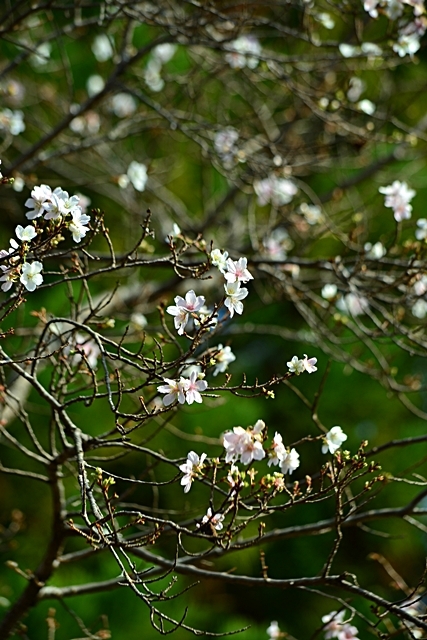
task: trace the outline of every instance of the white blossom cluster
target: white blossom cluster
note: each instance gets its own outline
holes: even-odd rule
[[[409,188],[406,182],[401,182],[397,180],[390,185],[379,188],[379,192],[385,195],[385,206],[392,209],[396,221],[399,222],[410,218],[412,213],[412,205],[409,204],[412,199],[416,194],[414,190]]]
[[[260,44],[256,37],[252,36],[243,35],[225,45],[225,49],[229,52],[225,55],[225,59],[230,66],[234,69],[242,69],[246,67],[253,69],[257,67],[259,63],[259,57],[261,54],[262,49]]]
[[[174,55],[177,49],[177,45],[169,43],[165,43],[156,46],[153,50],[150,58],[144,71],[144,81],[151,91],[156,92],[160,92],[164,88],[165,83],[161,75],[162,66],[168,62]]]
[[[399,24],[397,41],[393,45],[393,50],[401,57],[408,55],[413,56],[420,48],[420,40],[426,30],[426,25],[423,16],[425,12],[424,0],[364,0],[364,8],[372,18],[377,18],[380,13],[385,15],[391,20],[395,20],[400,19]],[[406,6],[412,7],[413,11],[413,17],[412,21],[406,22],[402,17]]]
[[[234,160],[238,153],[239,149],[236,144],[239,137],[239,132],[233,127],[229,126],[217,132],[214,138],[214,147],[216,152],[221,159],[225,167],[232,167]]]
[[[0,111],[0,130],[10,134],[14,136],[18,135],[25,130],[24,115],[21,110],[13,110],[6,108]]]
[[[303,358],[301,359],[297,356],[293,356],[291,360],[287,364],[290,372],[296,374],[294,375],[299,375],[304,372],[312,373],[318,370],[317,369],[316,365],[318,359],[314,357],[309,359],[305,353]]]
[[[246,287],[241,287],[241,283],[246,283],[253,279],[253,277],[247,268],[247,259],[242,257],[235,261],[228,257],[228,252],[216,249],[211,252],[211,260],[213,265],[217,267],[224,276],[226,282],[224,286],[226,297],[224,303],[228,310],[231,319],[235,312],[240,315],[243,313],[243,305],[242,300],[247,297],[248,291]]]
[[[262,180],[255,180],[254,185],[254,190],[258,198],[258,203],[263,206],[269,203],[276,207],[278,207],[287,204],[291,201],[298,191],[298,189],[292,181],[286,178],[280,178],[273,174],[272,173],[269,177]]]
[[[338,640],[358,640],[358,630],[355,626],[350,624],[350,622],[344,622],[345,612],[343,609],[341,612],[334,611],[322,617],[322,621],[324,625],[323,629],[325,633],[325,640],[329,640],[335,638]]]
[[[163,404],[168,407],[176,401],[180,404],[184,404],[186,402],[190,405],[194,403],[192,402],[201,403],[202,399],[200,392],[205,391],[207,387],[207,382],[203,378],[204,374],[200,374],[193,370],[188,378],[182,376],[177,380],[166,378],[163,379],[166,384],[158,386],[157,390],[161,393],[166,394],[163,399]]]
[[[74,241],[78,244],[90,229],[86,226],[90,220],[90,216],[86,215],[79,203],[81,198],[76,195],[70,197],[67,192],[58,187],[54,191],[47,185],[35,186],[31,193],[31,198],[26,199],[25,206],[30,209],[26,214],[27,218],[32,221],[42,217],[46,220],[51,221],[55,224],[65,223],[66,227],[71,231]],[[9,241],[9,249],[0,251],[1,288],[7,292],[18,280],[30,293],[43,283],[42,269],[44,265],[38,260],[27,262],[28,255],[31,251],[32,242],[43,233],[43,227],[37,221],[24,227],[20,224],[16,227],[15,232],[20,244],[13,238]]]

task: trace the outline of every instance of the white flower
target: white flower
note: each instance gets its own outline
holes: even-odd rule
[[[274,175],[271,176],[260,181],[257,179],[254,183],[254,190],[258,198],[258,203],[263,206],[270,202],[277,207],[287,204],[291,201],[298,191],[297,187],[295,185],[290,179],[278,178]]]
[[[89,77],[86,84],[86,88],[89,96],[91,97],[101,92],[105,85],[104,79],[98,74],[94,74]]]
[[[179,381],[174,379],[162,378],[168,384],[158,386],[157,389],[160,393],[164,393],[167,394],[163,399],[164,406],[168,406],[177,400],[180,404],[184,404],[186,399],[185,394],[187,381],[181,377]]]
[[[166,64],[174,55],[177,49],[177,45],[169,43],[158,44],[153,50],[152,53],[153,57],[157,59],[161,64]]]
[[[50,42],[44,42],[37,46],[34,54],[31,55],[29,59],[32,66],[36,68],[41,67],[47,64],[49,60],[51,53],[52,46],[51,46]]]
[[[367,11],[371,17],[376,18],[378,17],[377,5],[379,4],[379,0],[365,0],[364,3],[364,7],[365,11]]]
[[[16,235],[21,242],[29,242],[34,239],[38,235],[33,225],[29,225],[24,228],[20,225],[18,225],[15,230]]]
[[[231,362],[235,361],[236,357],[232,352],[229,346],[222,347],[224,346],[220,343],[217,347],[218,351],[214,356],[215,362],[215,368],[213,372],[213,376],[215,376],[219,373],[225,372]]]
[[[239,137],[238,131],[233,127],[229,126],[223,130],[219,131],[215,134],[214,143],[215,150],[225,163],[230,164],[238,151],[236,144]]]
[[[427,313],[427,303],[424,299],[420,299],[416,301],[412,307],[411,311],[413,315],[419,319],[423,319],[426,317]]]
[[[322,447],[322,453],[326,453],[329,451],[332,455],[339,449],[344,441],[347,440],[347,436],[342,430],[340,426],[334,426],[325,436],[325,441]]]
[[[285,228],[275,228],[263,241],[263,247],[270,258],[278,261],[286,259],[288,250],[289,251],[293,248],[294,244]]]
[[[347,92],[347,97],[349,101],[353,102],[357,102],[363,92],[366,88],[366,83],[360,78],[354,75],[349,81],[349,88]]]
[[[134,188],[140,192],[144,192],[145,188],[148,178],[146,165],[139,163],[136,161],[132,161],[128,167],[127,171],[127,175]]]
[[[272,449],[269,454],[268,466],[280,464],[283,461],[284,457],[287,453],[285,448],[283,444],[282,435],[275,431],[275,435],[273,439],[272,445]]]
[[[277,621],[272,621],[270,625],[267,629],[267,633],[269,637],[270,640],[278,640],[281,636],[281,632]]]
[[[325,299],[329,301],[333,300],[336,297],[337,293],[337,286],[334,284],[325,284],[322,289],[321,292],[321,296]]]
[[[387,253],[386,249],[382,243],[378,241],[373,246],[370,242],[364,244],[364,250],[367,252],[366,255],[367,258],[376,260],[382,258]]]
[[[50,200],[44,204],[46,211],[44,218],[48,220],[51,219],[56,219],[70,214],[72,215],[76,212],[80,212],[81,210],[79,206],[79,197],[75,195],[70,197],[68,193],[60,188],[62,187],[56,187],[50,196]]]
[[[241,69],[246,66],[251,69],[253,69],[259,64],[259,56],[261,53],[261,46],[259,42],[255,37],[243,35],[226,45],[225,47],[230,53],[225,54],[225,59],[232,68],[237,69]]]
[[[135,100],[132,96],[127,93],[122,92],[114,95],[111,101],[111,108],[115,115],[120,118],[130,117],[137,109],[137,104]]]
[[[356,105],[359,109],[361,111],[368,115],[372,115],[375,113],[376,109],[376,105],[371,101],[367,99],[364,99],[359,102]]]
[[[92,44],[92,51],[95,57],[98,62],[104,62],[112,58],[114,54],[111,38],[105,34],[97,35]]]
[[[3,130],[15,136],[18,135],[25,130],[25,124],[23,118],[24,115],[22,111],[19,110],[13,111],[9,109],[3,109],[0,113],[0,130]]]
[[[241,282],[237,281],[232,283],[227,282],[224,286],[225,292],[227,296],[224,304],[229,309],[230,318],[234,317],[234,311],[240,315],[241,315],[243,311],[243,303],[240,301],[247,297],[248,293],[248,289],[239,287]]]
[[[233,428],[233,431],[228,431],[223,434],[223,445],[226,450],[226,462],[235,462],[240,456],[240,462],[245,465],[249,464],[254,460],[262,460],[265,456],[265,452],[260,441],[261,436],[256,427],[263,429],[265,425],[262,421],[258,421],[253,429],[246,430],[239,426]]]
[[[180,296],[175,296],[175,305],[169,306],[166,310],[170,315],[174,316],[174,323],[179,335],[183,335],[186,325],[189,322],[189,313],[197,313],[202,308],[205,303],[205,299],[204,296],[197,296],[192,289],[185,294],[185,299]]]
[[[385,206],[393,209],[394,217],[397,222],[411,218],[412,207],[409,203],[416,194],[414,190],[408,188],[407,182],[401,182],[396,180],[392,184],[385,187],[380,187],[378,191],[386,196],[384,204]]]
[[[175,223],[173,223],[173,226],[171,231],[167,234],[165,238],[165,242],[170,243],[170,241],[178,237],[182,232],[179,226]]]
[[[192,371],[189,378],[185,382],[185,394],[186,402],[190,405],[194,402],[198,403],[202,403],[202,397],[200,394],[201,391],[205,391],[207,387],[207,382],[204,380],[199,378],[197,371]]]
[[[415,231],[415,235],[418,240],[425,240],[427,237],[427,219],[421,218],[422,219],[418,219],[416,223],[419,228]]]
[[[401,34],[399,37],[397,42],[393,44],[393,50],[401,57],[408,55],[413,56],[419,49],[421,45],[420,44],[419,36],[415,33],[410,34]]]
[[[305,219],[309,223],[307,224],[313,225],[318,224],[322,222],[324,218],[320,207],[316,205],[310,205],[306,203],[302,203],[300,206],[300,210]]]
[[[147,85],[151,91],[155,92],[159,92],[163,89],[165,84],[163,80],[160,75],[161,67],[161,62],[156,58],[151,58],[148,62],[146,67],[144,71],[144,80]]]
[[[86,215],[81,212],[80,207],[79,210],[74,211],[72,215],[73,220],[69,225],[69,229],[73,236],[73,240],[77,243],[79,243],[89,230],[89,228],[85,226],[90,220],[90,216]]]
[[[211,508],[207,508],[207,514],[202,518],[201,524],[197,524],[198,529],[202,525],[208,523],[212,525],[214,529],[218,531],[223,529],[223,521],[225,516],[219,513],[213,514]]]
[[[348,58],[358,55],[360,53],[360,49],[359,47],[344,43],[338,44],[338,48],[340,52],[343,57]]]
[[[325,640],[329,640],[335,638],[338,640],[357,640],[358,629],[354,626],[347,622],[343,622],[345,611],[338,612],[334,611],[322,617],[322,621],[324,624]]]
[[[135,312],[130,317],[130,321],[133,326],[138,330],[142,330],[147,326],[148,322],[146,316],[141,313]]]
[[[25,262],[22,266],[22,273],[20,278],[20,282],[24,285],[27,290],[31,292],[35,290],[37,286],[41,285],[43,281],[43,277],[41,274],[43,267],[42,262],[35,261],[31,263]]]
[[[309,359],[308,358],[306,354],[304,354],[303,365],[304,363],[304,368],[309,374],[314,372],[317,371],[317,367],[315,366],[317,362],[317,358],[313,357]]]
[[[291,361],[288,361],[287,364],[288,367],[290,372],[299,375],[305,371],[305,363],[303,359],[299,359],[296,355],[292,357]]]
[[[227,270],[224,274],[226,281],[232,283],[237,282],[241,282],[245,283],[254,278],[253,277],[247,268],[247,260],[244,256],[237,261],[234,261],[230,258],[228,258],[226,264]]]
[[[221,273],[225,274],[227,270],[227,264],[228,252],[226,251],[222,252],[222,251],[218,249],[211,250],[210,256],[212,264],[218,268]]]
[[[291,450],[287,450],[284,454],[280,464],[280,469],[283,474],[289,473],[290,475],[300,466],[299,455],[293,447]]]
[[[181,483],[184,487],[184,492],[188,493],[191,488],[191,485],[194,479],[203,467],[204,460],[207,458],[206,454],[204,453],[199,457],[194,451],[190,451],[187,455],[187,459],[185,463],[179,466],[180,471],[181,471],[185,474],[181,479]]]
[[[368,300],[364,297],[353,293],[349,293],[344,296],[337,301],[336,306],[339,310],[348,315],[355,317],[362,315],[368,310],[369,306]]]

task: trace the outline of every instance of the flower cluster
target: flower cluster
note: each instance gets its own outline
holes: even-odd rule
[[[170,315],[174,316],[174,323],[176,330],[177,328],[178,335],[183,335],[187,324],[189,322],[190,316],[194,317],[194,315],[199,313],[205,304],[205,300],[204,296],[196,296],[194,290],[191,290],[186,293],[185,298],[178,296],[175,297],[175,305],[168,306],[166,310]]]
[[[154,92],[159,92],[164,88],[165,83],[161,75],[162,66],[168,62],[175,54],[177,47],[175,44],[165,43],[156,46],[153,50],[144,72],[144,80],[149,89]]]
[[[241,69],[246,66],[251,69],[256,68],[259,62],[259,57],[261,53],[261,46],[258,40],[253,36],[242,35],[225,46],[225,48],[230,52],[225,55],[226,62],[234,69]]]
[[[242,300],[247,297],[248,291],[246,287],[241,287],[241,283],[246,283],[254,278],[247,268],[247,259],[242,257],[235,261],[228,257],[228,253],[216,249],[211,252],[211,260],[213,265],[217,267],[224,276],[226,282],[224,286],[226,297],[224,304],[228,309],[231,319],[235,312],[240,315],[243,311],[243,305]]]
[[[182,376],[177,380],[166,378],[163,379],[166,384],[158,386],[157,390],[161,393],[166,394],[163,399],[164,406],[169,406],[176,401],[180,404],[184,404],[186,401],[190,406],[193,402],[202,403],[202,397],[200,392],[205,391],[207,387],[207,382],[200,377],[204,374],[199,374],[193,370],[188,379]]]
[[[399,20],[398,39],[393,45],[393,50],[401,57],[408,55],[412,56],[417,52],[420,47],[420,39],[424,34],[426,30],[426,24],[422,17],[425,12],[424,0],[364,0],[364,8],[372,18],[377,18],[381,12],[391,20],[395,20],[402,17],[406,5],[413,7],[413,21],[406,22],[404,18]]]
[[[18,110],[13,111],[13,110],[7,108],[0,111],[0,130],[10,134],[14,136],[18,135],[25,130],[24,115],[22,111]]]
[[[290,473],[288,474],[290,475],[300,466],[299,455],[294,448],[290,449],[285,447],[283,444],[282,436],[276,431],[269,454],[268,466],[275,465],[279,465],[282,474]]]
[[[334,611],[322,617],[322,621],[324,624],[325,640],[335,638],[338,640],[358,640],[357,633],[358,635],[358,629],[353,625],[348,622],[344,622],[345,610],[338,612]]]
[[[210,524],[214,530],[219,531],[223,529],[223,521],[225,516],[220,513],[213,514],[212,509],[208,508],[205,516],[203,516],[201,523],[197,523],[197,528],[201,528],[204,525]]]
[[[278,178],[273,174],[262,180],[256,180],[254,183],[254,190],[258,198],[258,202],[262,207],[270,202],[273,206],[278,207],[287,204],[291,201],[298,191],[298,189],[294,183],[290,180],[285,178]]]
[[[293,356],[291,360],[287,364],[290,372],[298,375],[306,371],[310,373],[317,371],[317,367],[315,366],[317,362],[317,358],[314,357],[309,359],[305,353],[304,358],[300,360],[297,356]]]
[[[412,207],[409,203],[416,194],[414,190],[408,188],[407,182],[401,182],[396,180],[392,184],[385,187],[380,187],[379,192],[385,195],[385,206],[393,209],[394,219],[398,222],[411,217]]]
[[[226,451],[225,463],[240,461],[244,465],[250,464],[254,460],[262,460],[266,455],[262,445],[263,437],[263,433],[265,429],[265,424],[262,420],[258,420],[255,424],[253,428],[244,429],[240,426],[234,427],[232,431],[228,431],[223,434],[223,445]]]
[[[232,166],[233,161],[239,150],[236,144],[239,137],[239,132],[233,127],[229,126],[224,129],[217,132],[214,139],[214,147],[216,152],[226,167]]]

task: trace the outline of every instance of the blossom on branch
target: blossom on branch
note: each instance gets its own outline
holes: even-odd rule
[[[237,281],[232,283],[227,282],[224,286],[226,294],[226,299],[224,303],[229,310],[230,318],[234,317],[234,312],[235,312],[241,315],[243,311],[243,303],[240,301],[247,297],[248,293],[247,289],[243,287],[240,287],[240,283],[241,282]]]
[[[230,258],[227,259],[226,266],[227,270],[224,274],[225,279],[230,283],[239,282],[245,283],[254,278],[253,277],[247,268],[247,260],[244,256],[237,261],[234,261]]]
[[[246,66],[251,69],[253,69],[259,64],[259,56],[261,53],[261,46],[258,40],[253,36],[243,35],[224,46],[230,52],[225,55],[225,58],[229,65],[234,69],[241,69]]]
[[[27,290],[31,292],[35,290],[37,286],[41,285],[43,281],[43,277],[41,274],[43,267],[42,263],[38,261],[35,261],[31,263],[25,262],[22,266],[22,273],[20,278],[20,282],[24,285]]]
[[[29,242],[34,239],[38,235],[33,225],[27,225],[25,228],[20,225],[18,225],[15,230],[16,235],[21,242]]]
[[[259,419],[253,428],[244,429],[240,426],[234,427],[232,431],[225,432],[223,436],[223,445],[226,450],[226,463],[238,461],[239,457],[242,464],[249,464],[254,460],[262,460],[265,456],[265,452],[262,446],[262,432],[265,427],[265,423]]]
[[[227,266],[228,252],[226,251],[222,252],[222,251],[218,249],[213,249],[210,254],[212,265],[217,267],[221,273],[225,274],[227,270]]]
[[[175,305],[168,306],[166,310],[170,315],[174,316],[174,323],[179,335],[183,335],[186,326],[189,320],[189,316],[190,314],[199,312],[205,304],[205,300],[204,296],[197,296],[193,290],[191,290],[186,293],[185,298],[178,296],[175,297]]]
[[[202,403],[202,397],[200,394],[201,391],[205,391],[207,387],[207,383],[205,380],[198,378],[204,374],[198,374],[197,371],[192,371],[189,378],[185,382],[185,392],[186,402],[190,405],[194,402],[198,403]]]
[[[358,629],[353,625],[348,622],[344,622],[345,610],[338,612],[334,611],[322,617],[322,621],[324,625],[323,629],[325,633],[325,640],[329,640],[335,638],[338,640],[358,640],[357,633],[358,635]]]
[[[293,447],[290,451],[289,448],[284,454],[280,465],[280,469],[283,474],[289,473],[290,476],[300,465],[299,455]]]
[[[411,218],[412,207],[409,203],[416,194],[416,192],[408,187],[407,182],[401,182],[396,180],[392,184],[385,187],[380,187],[379,192],[386,195],[384,205],[389,208],[393,209],[394,218],[398,222]]]
[[[79,243],[89,230],[89,228],[85,226],[90,222],[90,216],[87,215],[81,212],[81,210],[73,211],[72,217],[72,221],[69,225],[69,229],[73,236],[73,240],[77,243]]]
[[[174,379],[162,378],[166,384],[158,386],[157,389],[160,393],[168,394],[163,398],[163,403],[166,407],[170,405],[177,400],[180,404],[184,404],[185,400],[186,380],[181,377],[179,381]]]
[[[236,356],[232,352],[229,346],[222,347],[224,346],[220,343],[217,347],[218,351],[214,356],[215,364],[215,368],[213,372],[213,376],[215,376],[219,373],[225,372],[228,367],[230,363],[236,360]]]
[[[200,457],[193,451],[190,451],[187,455],[187,459],[185,463],[179,466],[180,471],[181,471],[185,474],[181,479],[181,485],[184,486],[184,492],[188,493],[191,488],[191,485],[197,475],[203,467],[204,460],[205,460],[207,456],[204,452]]]
[[[209,507],[206,514],[203,518],[200,524],[195,525],[199,528],[204,525],[208,523],[216,530],[218,531],[223,529],[223,521],[225,516],[220,513],[213,514],[211,508]]]
[[[324,436],[324,443],[322,446],[322,453],[326,453],[329,451],[332,455],[339,449],[344,441],[347,440],[347,436],[342,430],[340,426],[335,426]]]

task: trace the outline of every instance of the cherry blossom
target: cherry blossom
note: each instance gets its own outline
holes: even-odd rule
[[[191,290],[186,293],[185,298],[178,296],[174,297],[175,305],[168,306],[166,310],[170,315],[174,316],[174,323],[179,335],[183,335],[185,327],[189,320],[189,313],[198,313],[205,303],[205,299],[204,296],[197,296],[193,290]]]
[[[283,474],[289,473],[290,475],[300,466],[299,455],[293,447],[290,451],[289,448],[284,454],[280,464],[280,469]]]
[[[243,303],[240,301],[247,297],[248,293],[248,289],[240,287],[240,281],[229,283],[231,282],[227,282],[224,287],[226,294],[226,299],[224,303],[229,310],[230,318],[234,317],[234,312],[241,315],[243,311]]]
[[[304,356],[303,362],[305,370],[306,371],[310,374],[316,371],[317,371],[317,367],[315,366],[317,362],[317,358],[314,357],[309,359],[305,353]]]
[[[411,218],[412,207],[409,203],[416,194],[416,192],[408,187],[407,182],[401,182],[396,180],[392,184],[385,187],[380,187],[379,192],[385,195],[385,206],[393,209],[394,217],[397,222]]]
[[[355,317],[364,314],[368,310],[369,306],[368,300],[364,297],[354,293],[349,293],[337,300],[336,306],[339,310],[348,315]]]
[[[294,244],[288,233],[285,229],[279,227],[273,230],[263,241],[263,247],[270,258],[278,261],[286,259],[287,255],[287,252],[293,248]]]
[[[18,278],[18,273],[15,268],[10,268],[4,265],[0,265],[0,269],[3,271],[2,275],[0,279],[3,283],[0,288],[5,292],[6,292],[10,289]],[[8,253],[3,251],[0,253],[0,257],[2,253]]]
[[[219,373],[225,372],[228,367],[230,363],[236,360],[236,356],[232,352],[229,346],[222,347],[224,346],[220,343],[217,347],[218,351],[214,356],[215,364],[215,368],[213,372],[213,376],[215,376]]]
[[[97,368],[98,359],[101,352],[97,342],[93,338],[89,338],[85,335],[77,332],[74,338],[74,348],[75,352],[72,358],[72,364],[76,365],[83,361],[83,356],[90,368]],[[70,347],[65,353],[70,353],[71,349]]]
[[[227,270],[224,274],[225,279],[230,283],[239,282],[245,283],[254,278],[253,277],[247,268],[247,260],[245,257],[241,257],[238,261],[234,261],[230,258],[228,258],[226,264]]]
[[[206,381],[197,377],[204,374],[198,374],[197,371],[192,371],[190,375],[189,379],[186,380],[185,391],[185,397],[188,404],[190,405],[194,402],[198,403],[202,403],[202,397],[200,394],[201,391],[205,391],[208,386]]]
[[[286,453],[286,450],[283,444],[282,436],[276,431],[272,444],[272,449],[269,454],[268,466],[281,464]]]
[[[34,239],[38,235],[33,225],[27,225],[25,228],[20,225],[18,225],[15,230],[16,235],[21,242],[29,242]]]
[[[221,273],[225,274],[227,270],[227,266],[228,252],[226,251],[222,252],[222,251],[218,249],[213,249],[210,254],[212,265],[217,267]]]
[[[40,272],[42,271],[43,267],[42,263],[38,261],[35,261],[31,263],[25,262],[22,266],[22,273],[20,278],[20,282],[24,285],[27,290],[31,292],[35,290],[37,286],[41,285],[43,281],[43,277]]]
[[[52,195],[52,189],[47,185],[43,184],[39,186],[35,186],[31,193],[31,198],[28,198],[25,203],[25,206],[31,209],[26,213],[26,217],[30,220],[37,218],[41,216],[48,210],[48,206]]]
[[[72,214],[72,221],[69,225],[69,229],[72,233],[73,239],[76,243],[79,243],[89,230],[89,228],[85,226],[90,222],[90,216],[82,213],[81,210],[75,210]]]
[[[266,456],[260,440],[262,439],[261,432],[265,426],[264,421],[258,421],[253,429],[246,430],[239,426],[233,428],[233,431],[228,431],[223,434],[223,445],[226,450],[226,462],[236,462],[240,456],[240,462],[245,465],[249,464],[254,460],[261,460]]]
[[[214,139],[214,146],[215,150],[224,162],[228,163],[232,161],[234,156],[237,152],[238,148],[235,144],[239,137],[238,131],[233,127],[229,126],[224,129],[217,132]]]
[[[114,54],[114,51],[111,38],[105,34],[99,34],[94,40],[92,44],[92,51],[95,57],[98,62],[104,62],[112,58]]]
[[[336,296],[338,291],[336,285],[334,284],[325,284],[322,289],[321,291],[321,295],[324,299],[329,301],[333,300]]]
[[[322,453],[326,453],[329,451],[332,455],[340,448],[343,442],[347,440],[347,436],[342,430],[340,426],[333,426],[330,430],[324,437],[324,443],[322,446]]]
[[[225,55],[225,59],[232,68],[237,69],[241,69],[246,66],[251,69],[253,69],[259,64],[259,56],[261,53],[261,46],[258,40],[253,36],[242,35],[225,46],[225,48],[230,52]]]
[[[426,240],[427,238],[427,219],[423,218],[419,218],[416,223],[418,228],[415,232],[415,235],[418,240]]]
[[[287,364],[288,368],[291,373],[295,373],[295,375],[299,375],[305,371],[305,364],[303,359],[299,359],[296,355],[292,357],[292,358]]]
[[[200,524],[198,522],[197,527],[199,528],[205,524],[210,523],[214,529],[218,531],[223,529],[223,521],[225,516],[219,513],[213,514],[211,508],[209,507],[206,514],[203,518]]]
[[[142,192],[144,191],[148,178],[146,165],[143,164],[136,161],[132,161],[129,165],[127,171],[127,175],[135,190]]]
[[[200,457],[194,451],[190,451],[187,455],[187,459],[185,463],[179,466],[179,468],[184,474],[180,482],[183,487],[184,485],[184,493],[188,493],[190,491],[192,482],[193,482],[196,475],[200,472],[203,467],[204,461],[207,456],[205,453],[202,453]]]
[[[274,175],[260,181],[256,180],[254,183],[254,190],[258,198],[258,203],[263,206],[270,202],[277,207],[287,204],[291,201],[298,191],[297,187],[295,185],[291,180],[283,178],[278,178]]]
[[[329,640],[335,638],[338,640],[358,640],[357,633],[358,635],[358,629],[354,626],[347,622],[344,622],[345,611],[336,612],[335,610],[330,613],[322,617],[322,621],[324,624],[325,640]]]
[[[14,136],[18,135],[25,130],[25,125],[23,117],[24,115],[22,111],[18,110],[13,111],[13,110],[7,108],[0,111],[0,130],[4,130]]]
[[[160,393],[164,393],[166,394],[163,399],[164,406],[168,406],[177,400],[180,404],[184,404],[186,399],[185,394],[187,381],[183,378],[180,378],[180,380],[175,380],[167,378],[162,378],[166,384],[158,386],[157,389]]]

